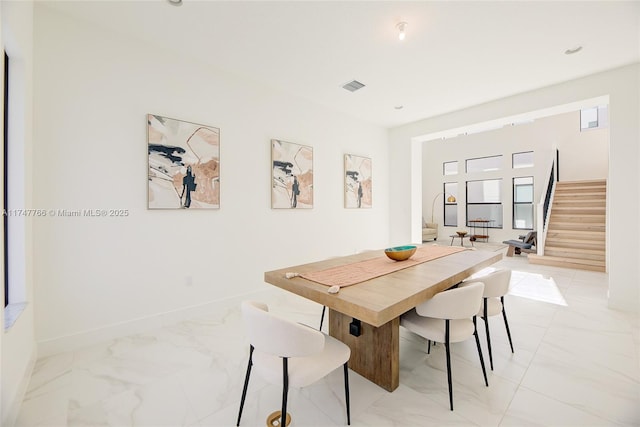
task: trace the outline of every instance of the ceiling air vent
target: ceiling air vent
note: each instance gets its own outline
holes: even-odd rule
[[[364,87],[365,85],[361,83],[356,80],[353,80],[343,85],[342,87],[347,90],[351,92],[354,92]]]

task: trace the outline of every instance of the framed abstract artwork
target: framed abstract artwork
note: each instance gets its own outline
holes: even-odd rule
[[[271,144],[272,178],[271,202],[272,208],[295,209],[313,208],[313,148],[308,146],[272,139]]]
[[[147,114],[148,165],[148,209],[220,209],[220,132],[218,128],[188,122],[164,117],[157,115]]]
[[[345,208],[372,208],[372,163],[370,158],[362,157],[351,154],[345,154],[344,158],[345,184]]]

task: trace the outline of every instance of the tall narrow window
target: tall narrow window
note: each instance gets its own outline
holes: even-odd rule
[[[8,108],[9,104],[8,100],[9,94],[9,58],[5,51],[4,56],[4,96],[3,137],[3,237],[4,257],[3,261],[4,265],[4,308],[9,304],[9,257],[8,232],[9,226],[8,222],[9,218],[8,211],[8,142]]]
[[[484,220],[488,221],[487,227],[492,228],[503,228],[503,213],[501,192],[502,180],[500,179],[468,181],[467,186],[466,204],[467,210],[467,226],[471,226],[468,220]]]
[[[450,183],[444,183],[444,225],[457,227],[458,223],[457,207],[458,191],[458,182],[452,182]]]
[[[513,179],[513,229],[533,229],[533,224],[534,206],[533,201],[534,197],[533,184],[533,177],[517,177]]]

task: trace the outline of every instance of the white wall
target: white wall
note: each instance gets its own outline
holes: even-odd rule
[[[390,217],[402,219],[390,224],[390,240],[406,240],[415,235],[415,225],[421,221],[419,216],[410,217],[409,207],[416,203],[422,206],[422,201],[410,198],[414,187],[423,183],[412,183],[406,170],[412,163],[410,145],[420,143],[413,140],[419,136],[535,111],[598,97],[609,96],[610,134],[608,181],[607,227],[609,287],[609,305],[613,308],[640,311],[640,273],[639,268],[640,250],[638,246],[628,243],[640,240],[640,228],[638,222],[640,215],[638,198],[628,196],[639,192],[639,156],[640,135],[638,94],[640,75],[640,65],[635,64],[617,69],[529,92],[396,128],[390,131],[390,142],[394,152],[398,147],[397,154],[391,158],[390,173],[395,179],[394,188],[399,189],[390,194]]]
[[[131,332],[137,322],[160,314],[243,295],[266,287],[263,281],[264,271],[375,247],[384,247],[388,242],[388,152],[386,131],[250,82],[226,74],[180,54],[120,36],[54,12],[44,4],[37,4],[35,36],[35,97],[34,204],[44,209],[129,209],[127,218],[43,218],[36,223],[36,337],[44,354],[87,342],[105,330]],[[147,211],[146,113],[153,113],[221,128],[221,209],[204,211]],[[314,208],[310,210],[271,210],[270,205],[270,138],[314,146]],[[373,158],[373,208],[364,210],[343,209],[343,156],[348,152]]]
[[[33,2],[24,2],[2,2],[0,8],[2,15],[2,44],[10,58],[10,118],[9,137],[11,146],[9,176],[12,190],[16,184],[24,187],[22,194],[14,193],[9,206],[17,207],[17,203],[23,208],[30,204],[32,196],[31,181],[28,176],[31,170],[32,134],[32,80],[33,58]],[[19,227],[10,236],[13,254],[18,255],[11,260],[10,303],[27,301],[27,305],[11,328],[0,335],[1,347],[1,414],[2,425],[12,425],[25,392],[36,355],[34,320],[32,260],[32,218],[18,217],[13,219],[19,221]],[[19,164],[24,164],[24,172]]]
[[[443,182],[458,182],[458,227],[443,227],[443,196],[438,197],[435,204],[434,221],[439,224],[439,235],[445,238],[457,229],[465,229],[465,183],[470,180],[491,179],[502,179],[503,228],[489,230],[490,241],[498,242],[515,238],[525,231],[512,229],[512,177],[534,176],[534,204],[538,203],[548,180],[549,166],[555,153],[553,148],[558,148],[560,155],[561,180],[606,179],[608,171],[609,128],[603,128],[580,132],[579,125],[580,111],[574,111],[540,118],[535,121],[488,131],[445,139],[434,139],[424,143],[422,162],[422,184],[423,188],[422,211],[425,219],[430,222],[434,196],[443,191]],[[502,155],[502,166],[500,170],[480,173],[465,173],[465,159]],[[534,151],[534,167],[512,169],[512,153]],[[443,176],[443,162],[458,161],[458,175]]]

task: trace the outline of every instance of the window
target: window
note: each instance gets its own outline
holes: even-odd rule
[[[514,153],[512,155],[512,168],[516,169],[517,168],[534,167],[534,161],[533,150],[528,152]]]
[[[23,208],[25,204],[25,151],[24,147],[25,129],[25,107],[24,68],[20,61],[9,57],[5,51],[4,56],[4,115],[3,152],[4,156],[3,167],[4,171],[3,200],[4,260],[4,284],[5,296],[4,327],[5,331],[12,326],[26,305],[26,223],[26,217],[14,213],[16,208]]]
[[[457,212],[458,186],[458,182],[453,182],[449,183],[444,183],[444,199],[445,197],[444,206],[444,226],[452,226],[457,227],[458,223]]]
[[[590,108],[582,109],[580,112],[580,127],[581,131],[592,129],[601,128],[605,127],[608,123],[608,106],[599,106]]]
[[[534,195],[533,186],[533,177],[517,177],[513,179],[513,229],[526,229],[533,230],[533,225],[534,206],[533,201]]]
[[[467,211],[467,226],[469,226],[469,220],[481,219],[490,221],[489,228],[503,228],[503,215],[501,191],[502,179],[493,179],[489,180],[467,181],[466,185]]]
[[[454,175],[458,174],[458,161],[450,161],[452,162],[447,162],[443,163],[443,174],[446,175]]]
[[[9,59],[5,51],[4,58],[4,114],[3,121],[4,125],[3,138],[3,221],[4,269],[4,308],[9,304],[9,275],[8,270],[9,266],[8,249],[9,251],[8,243],[9,215],[7,214],[8,206],[8,125],[8,91],[9,87],[8,83],[9,75]]]
[[[501,169],[502,158],[502,154],[497,156],[470,159],[466,160],[466,173],[494,171]]]

